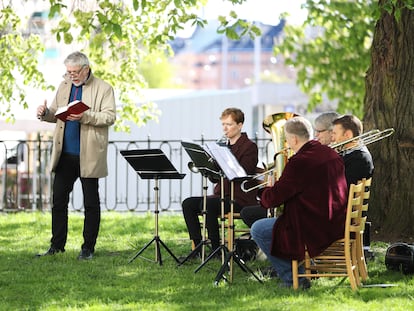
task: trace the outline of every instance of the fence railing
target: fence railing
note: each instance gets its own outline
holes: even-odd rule
[[[191,160],[181,145],[181,140],[148,140],[134,141],[110,141],[108,148],[108,176],[99,180],[99,187],[101,206],[102,210],[131,211],[141,212],[150,210],[155,202],[154,191],[154,180],[142,180],[120,154],[121,150],[158,148],[162,150],[180,173],[186,174],[183,180],[159,180],[159,210],[177,211],[181,210],[181,203],[186,197],[202,195],[202,174],[192,173],[187,166]],[[0,210],[5,211],[34,210],[47,210],[51,209],[53,176],[49,168],[52,144],[52,140],[45,140],[40,138],[33,140],[8,141],[4,140],[0,141]],[[263,139],[253,138],[259,149],[259,161],[265,163],[273,162],[273,145],[270,139]],[[77,211],[83,210],[83,198],[79,179],[75,184],[70,200],[70,210]],[[203,145],[206,142],[215,140],[202,138],[193,142]],[[208,189],[212,192],[212,183]]]

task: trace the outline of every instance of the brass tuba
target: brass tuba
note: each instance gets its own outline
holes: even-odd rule
[[[286,112],[277,113],[267,116],[262,123],[264,130],[272,135],[272,141],[274,145],[274,161],[273,166],[275,169],[275,176],[277,180],[280,176],[287,162],[287,160],[290,155],[287,147],[286,142],[284,131],[284,126],[287,120],[298,115],[294,113]]]

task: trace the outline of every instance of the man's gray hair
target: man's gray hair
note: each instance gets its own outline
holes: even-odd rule
[[[319,115],[314,121],[315,126],[319,127],[319,126],[323,128],[319,130],[332,130],[333,126],[332,122],[340,116],[337,112],[333,111],[328,111],[330,112],[326,112]]]
[[[78,51],[77,51],[68,55],[64,61],[65,66],[66,65],[73,66],[81,66],[81,67],[85,66],[89,66],[89,61],[88,57],[84,54]]]
[[[305,118],[300,116],[296,116],[287,120],[284,127],[286,132],[297,136],[302,140],[307,141],[311,139],[312,137],[313,129],[311,123]]]

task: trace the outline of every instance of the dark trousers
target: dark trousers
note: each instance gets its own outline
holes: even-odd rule
[[[51,245],[58,249],[64,250],[67,239],[68,227],[68,206],[70,194],[72,192],[75,181],[80,177],[80,167],[79,156],[75,156],[62,154],[55,172],[53,187],[52,227],[52,232]],[[97,178],[80,178],[82,187],[84,208],[84,218],[83,235],[84,241],[82,245],[82,249],[88,249],[94,252],[100,224],[100,204]]]
[[[189,197],[182,202],[182,210],[191,241],[192,239],[196,245],[202,240],[200,220],[198,216],[202,213],[203,205],[203,197]],[[209,238],[211,242],[213,250],[220,246],[220,236],[218,218],[221,218],[221,198],[214,196],[208,196],[206,203],[206,226]],[[224,201],[224,212],[226,213],[230,212],[230,200],[227,196]],[[234,205],[234,212],[240,212],[241,208],[236,202]]]
[[[245,224],[250,228],[253,224],[253,223],[259,219],[265,218],[268,217],[268,210],[264,208],[260,205],[255,205],[253,206],[247,206],[242,209],[240,213],[240,216]]]

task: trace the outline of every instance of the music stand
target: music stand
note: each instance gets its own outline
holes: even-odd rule
[[[142,179],[154,179],[155,183],[154,189],[155,195],[155,205],[154,209],[155,221],[154,235],[153,239],[146,244],[129,262],[130,263],[134,260],[154,242],[155,244],[155,261],[162,265],[162,260],[160,246],[163,246],[168,253],[174,258],[177,263],[179,263],[178,259],[159,237],[158,222],[159,211],[158,207],[159,203],[159,179],[183,179],[186,174],[180,174],[166,156],[161,149],[138,149],[136,150],[126,150],[120,151],[121,154],[134,169]]]
[[[234,216],[234,181],[249,178],[243,167],[240,165],[230,149],[224,146],[220,146],[215,143],[207,143],[206,146],[209,152],[216,161],[218,165],[224,173],[226,177],[230,182],[230,220],[229,230],[234,230],[233,218]],[[215,279],[215,284],[217,285],[221,279],[227,280],[224,275],[227,268],[230,268],[230,282],[232,281],[233,275],[233,259],[244,272],[249,272],[253,276],[261,283],[264,283],[260,279],[245,263],[239,256],[234,248],[233,237],[233,231],[230,235],[231,239],[229,242],[230,249],[224,246],[224,250],[225,257],[221,267],[218,272]],[[222,208],[222,219],[224,219],[224,208]]]
[[[225,219],[224,216],[224,207],[225,203],[224,190],[224,174],[221,174],[220,178],[221,196],[221,241],[220,246],[215,249],[195,270],[195,273],[199,271],[208,261],[215,257],[218,252],[221,252],[222,262],[223,265],[224,263],[225,257],[228,252],[228,248],[225,245],[224,224]]]
[[[181,142],[181,144],[188,154],[192,161],[192,168],[189,168],[194,172],[201,172],[203,179],[203,202],[202,215],[203,219],[202,232],[202,239],[187,256],[183,259],[179,265],[183,264],[189,259],[193,257],[199,250],[201,247],[201,259],[204,263],[205,253],[205,246],[207,245],[206,232],[206,217],[207,209],[206,211],[207,193],[207,177],[213,177],[220,176],[220,171],[215,162],[213,158],[199,145],[194,143],[188,142]]]

